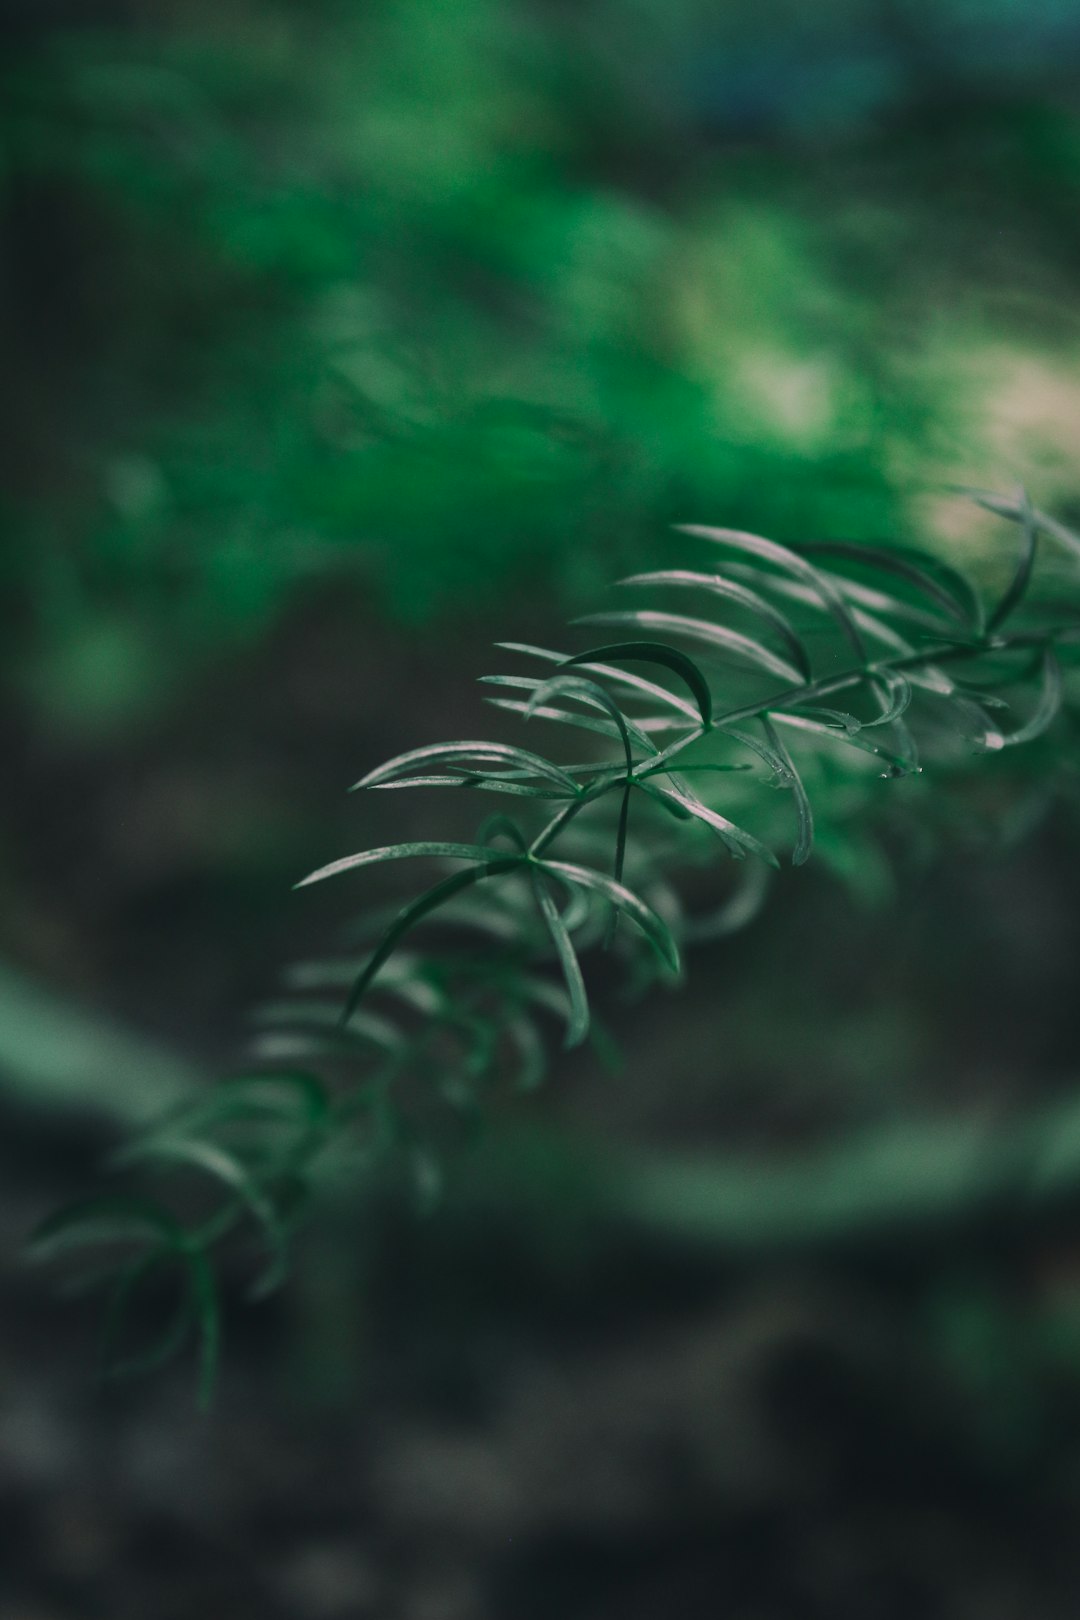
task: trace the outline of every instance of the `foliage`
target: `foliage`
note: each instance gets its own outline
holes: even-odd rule
[[[192,658],[261,633],[310,581],[353,580],[380,610],[411,621],[541,581],[576,605],[614,568],[638,568],[658,527],[689,510],[726,512],[732,522],[788,538],[911,532],[911,515],[897,494],[985,461],[979,355],[1015,340],[1035,364],[1062,343],[1057,284],[1075,269],[1076,127],[1069,110],[1024,97],[1005,5],[979,31],[977,60],[995,76],[975,111],[963,66],[970,19],[954,4],[922,43],[924,6],[788,8],[780,31],[750,8],[679,3],[540,8],[501,1],[159,6],[127,33],[92,26],[33,37],[11,56],[4,83],[5,208],[14,249],[9,524],[6,582],[22,603],[24,678],[45,706],[134,713],[155,703]],[[1054,6],[1027,7],[1023,42],[1057,59]],[[936,122],[910,116],[926,89],[925,56],[935,63]],[[972,158],[965,119],[980,119],[986,159]],[[1028,294],[1019,312],[1013,294],[1017,262]]]
[[[197,1326],[208,1388],[219,1334],[212,1260],[256,1236],[265,1253],[252,1292],[263,1295],[283,1279],[289,1236],[317,1179],[403,1157],[424,1200],[437,1195],[439,1158],[452,1138],[475,1131],[506,1089],[532,1090],[547,1070],[547,1024],[560,1023],[565,1047],[608,1037],[594,1022],[582,959],[604,953],[633,992],[679,978],[685,948],[745,925],[760,905],[779,850],[801,865],[815,846],[815,819],[871,815],[884,778],[901,788],[928,767],[938,776],[1042,738],[1057,719],[1080,630],[1080,615],[1039,591],[1037,557],[1046,536],[1080,558],[1080,538],[1020,497],[976,497],[1012,522],[1020,539],[1016,562],[989,605],[967,577],[920,550],[821,543],[794,549],[743,531],[692,525],[683,530],[710,566],[654,571],[623,582],[632,589],[690,599],[694,613],[627,607],[588,616],[618,638],[569,654],[527,644],[502,644],[528,672],[485,676],[496,710],[586,735],[591,752],[560,759],[501,740],[464,740],[413,749],[368,772],[354,786],[360,792],[429,789],[513,800],[482,822],[474,838],[412,841],[349,854],[313,872],[299,887],[414,860],[448,871],[401,906],[365,911],[343,954],[294,967],[285,997],[260,1010],[253,1066],[164,1121],[118,1156],[120,1166],[191,1178],[223,1195],[208,1202],[177,1185],[177,1201],[105,1195],[56,1216],[37,1234],[41,1252],[105,1246],[102,1277],[113,1288],[106,1333],[109,1350],[133,1295],[166,1272],[175,1279],[173,1309],[158,1339],[121,1364],[159,1360]]]

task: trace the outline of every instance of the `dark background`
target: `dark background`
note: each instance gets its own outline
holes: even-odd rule
[[[547,1090],[498,1114],[480,1148],[449,1165],[443,1206],[422,1220],[393,1178],[326,1195],[283,1293],[257,1307],[230,1296],[218,1397],[198,1415],[189,1366],[104,1391],[95,1380],[95,1311],[62,1301],[16,1259],[34,1219],[100,1180],[100,1159],[134,1126],[236,1058],[250,1006],[347,915],[343,892],[290,895],[295,878],[338,852],[436,826],[437,806],[346,800],[344,786],[388,753],[477,730],[491,640],[552,642],[625,571],[673,562],[672,521],[715,521],[788,539],[889,537],[930,546],[993,583],[1011,534],[948,489],[967,482],[1031,495],[1066,522],[1080,517],[1080,13],[1064,0],[836,0],[816,8],[659,0],[68,4],[2,5],[3,551],[0,1053],[5,1269],[0,1376],[0,1612],[6,1620],[245,1615],[470,1620],[487,1616],[1014,1617],[1073,1615],[1080,1593],[1080,1116],[1076,1087],[1078,901],[1074,744],[1069,725],[1016,760],[824,816],[820,858],[782,879],[753,928],[694,957],[686,990],[607,1012],[627,1055],[617,1075],[584,1056],[558,1062]]]

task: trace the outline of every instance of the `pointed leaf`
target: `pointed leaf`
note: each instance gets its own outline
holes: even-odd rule
[[[238,1157],[216,1144],[196,1138],[177,1136],[152,1137],[142,1144],[136,1144],[124,1155],[129,1163],[149,1158],[198,1169],[222,1182],[237,1194],[263,1232],[270,1254],[270,1262],[251,1290],[250,1298],[258,1299],[273,1291],[284,1279],[287,1269],[287,1238],[273,1201]]]
[[[212,1396],[220,1350],[221,1326],[220,1310],[213,1274],[206,1256],[198,1250],[188,1248],[185,1253],[192,1303],[199,1329],[199,1402],[204,1409],[208,1407]]]
[[[1021,489],[1018,502],[1022,532],[1021,552],[1012,580],[987,621],[987,630],[992,632],[999,628],[1022,602],[1030,582],[1036,558],[1038,535],[1038,528],[1026,491]]]
[[[747,532],[701,525],[677,525],[679,531],[723,545],[770,563],[810,588],[826,610],[833,616],[860,661],[865,661],[865,650],[859,631],[843,598],[829,579],[797,552],[774,541]]]
[[[654,571],[631,576],[617,582],[624,586],[672,586],[696,588],[726,597],[747,609],[772,627],[784,642],[795,665],[806,682],[813,677],[808,653],[804,643],[785,615],[756,592],[724,576],[679,569]]]
[[[616,735],[625,743],[630,736],[649,752],[655,752],[655,746],[646,734],[639,730],[635,722],[625,715],[606,690],[596,682],[581,676],[555,675],[544,679],[520,676],[498,676],[480,677],[481,683],[528,690],[533,694],[523,710],[525,719],[530,719],[554,698],[563,694],[608,714]]]
[[[776,867],[778,863],[771,850],[748,832],[687,792],[678,788],[661,788],[651,783],[645,788],[649,793],[679,809],[686,815],[704,822],[739,850],[754,854],[771,866]]]
[[[711,692],[704,676],[697,664],[684,653],[663,643],[649,640],[615,643],[565,659],[562,667],[586,664],[593,665],[598,659],[619,662],[624,660],[652,663],[668,669],[680,676],[694,697],[702,723],[706,727],[710,724],[712,712]]]
[[[530,1017],[524,1011],[507,1016],[504,1026],[506,1035],[517,1050],[519,1061],[517,1071],[513,1081],[514,1089],[520,1092],[535,1091],[543,1082],[547,1067],[546,1053],[542,1037]]]
[[[884,672],[871,683],[876,688],[881,687],[884,692],[882,713],[872,720],[863,722],[862,729],[869,729],[895,723],[906,713],[913,696],[911,684],[900,672]]]
[[[520,856],[492,859],[490,849],[481,849],[486,861],[462,873],[457,873],[437,884],[401,910],[387,929],[368,962],[353,986],[341,1016],[342,1025],[348,1023],[362,996],[402,937],[434,910],[467,887],[486,878],[512,871],[522,866],[524,860]]]
[[[599,624],[622,625],[648,631],[682,635],[708,645],[715,650],[735,657],[745,663],[763,670],[791,684],[802,684],[802,676],[796,667],[750,637],[705,620],[651,610],[617,610],[586,615],[574,620],[579,624]]]
[[[1022,505],[1014,499],[1001,496],[992,491],[981,490],[965,486],[955,486],[958,493],[966,494],[986,510],[1020,524],[1026,520]],[[1031,516],[1040,531],[1056,540],[1076,558],[1080,558],[1080,535],[1037,508],[1031,508]]]
[[[717,908],[702,916],[692,917],[686,926],[686,937],[693,942],[709,942],[725,939],[749,924],[760,913],[768,894],[771,880],[767,866],[756,863],[747,863],[733,869],[740,874],[733,892]]]
[[[651,699],[665,703],[682,714],[693,720],[698,719],[698,710],[684,699],[657,683],[614,665],[602,663],[584,662],[579,658],[577,662],[583,668]],[[542,658],[558,664],[566,663],[566,653],[552,651],[527,644],[506,642],[495,644],[503,649]]]
[[[458,775],[409,777],[372,785],[372,791],[389,791],[403,789],[438,787],[494,792],[549,801],[566,799],[571,796],[567,792],[554,788],[542,788],[508,780],[504,777],[492,775],[460,774]]]
[[[802,779],[783,741],[772,724],[769,716],[765,713],[762,717],[762,726],[770,746],[777,752],[783,763],[786,782],[791,789],[795,800],[798,834],[792,857],[792,866],[804,865],[812,852],[814,827],[812,808]]]
[[[536,686],[526,710],[526,720],[540,706],[553,697],[568,696],[606,710],[616,726],[623,745],[627,771],[631,770],[634,762],[628,721],[610,694],[598,683],[581,676],[556,674]]]
[[[478,837],[485,846],[489,845],[493,839],[500,836],[508,839],[523,856],[527,854],[527,842],[521,828],[508,816],[500,812],[487,818],[478,830]]]
[[[339,859],[307,876],[293,887],[300,888],[350,870],[384,861],[423,856],[443,858],[486,861],[490,858],[490,851],[482,845],[449,842],[427,841],[402,844],[377,848]]]
[[[620,735],[613,722],[567,711],[546,705],[533,710],[529,718],[541,718],[616,739]],[[639,717],[634,723],[634,736],[642,745],[656,751],[656,746],[646,734],[647,730],[667,730],[672,723],[668,717],[649,718],[643,719]],[[526,702],[500,698],[490,698],[485,700],[495,707],[524,716],[529,707]]]
[[[170,1247],[180,1249],[186,1241],[185,1230],[170,1212],[156,1203],[127,1195],[120,1194],[94,1197],[65,1206],[44,1220],[35,1228],[28,1241],[28,1253],[33,1259],[43,1258],[65,1249],[92,1244],[137,1241],[165,1242]]]
[[[970,581],[958,571],[934,556],[909,547],[894,545],[886,547],[850,542],[827,541],[809,543],[799,548],[812,555],[842,557],[901,579],[933,602],[951,618],[979,633],[983,627],[983,611],[981,602]]]
[[[176,1269],[177,1251],[166,1247],[157,1249],[133,1261],[122,1270],[111,1295],[102,1325],[101,1360],[103,1375],[112,1378],[126,1377],[154,1370],[180,1352],[189,1336],[193,1314],[190,1290],[185,1289],[169,1319],[153,1341],[137,1352],[118,1357],[115,1352],[123,1319],[137,1290],[153,1272],[163,1267]]]
[[[583,1041],[589,1030],[589,1011],[587,994],[579,962],[570,934],[542,876],[535,869],[532,875],[537,903],[551,938],[566,986],[567,999],[565,1048],[570,1049]]]
[[[470,759],[480,762],[501,763],[530,771],[534,775],[548,779],[571,793],[577,792],[576,785],[558,766],[542,757],[513,746],[483,741],[464,741],[418,748],[398,756],[373,770],[353,785],[352,791],[377,786],[420,766],[435,766],[451,762],[462,762]]]
[[[667,926],[654,910],[631,890],[607,877],[590,869],[561,861],[546,859],[538,863],[544,871],[552,873],[566,883],[590,890],[602,896],[632,920],[644,934],[665,964],[674,972],[678,972],[680,967],[678,946]]]
[[[893,753],[866,739],[862,731],[858,733],[849,733],[802,715],[771,710],[771,718],[774,723],[828,737],[842,744],[876,756],[887,764],[889,768],[884,774],[891,776],[900,776],[914,774],[919,770],[917,763],[900,755]]]
[[[1031,741],[1043,734],[1050,726],[1061,707],[1063,695],[1062,674],[1060,664],[1051,650],[1047,649],[1043,655],[1042,680],[1038,702],[1028,721],[1014,732],[1005,735],[1003,746],[1013,746]]]

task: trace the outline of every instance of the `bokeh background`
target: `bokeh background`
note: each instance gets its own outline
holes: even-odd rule
[[[685,991],[609,1014],[627,1054],[618,1073],[576,1056],[448,1174],[443,1207],[423,1221],[393,1184],[326,1201],[283,1295],[257,1308],[232,1300],[218,1400],[198,1417],[188,1368],[103,1394],[94,1379],[94,1322],[14,1264],[32,1220],[90,1184],[122,1134],[233,1059],[252,1002],[342,919],[343,895],[291,896],[298,875],[390,825],[342,789],[379,758],[426,741],[475,733],[491,640],[552,640],[622,572],[672,561],[671,522],[712,521],[786,538],[898,539],[931,546],[992,579],[1010,533],[949,490],[1018,485],[1065,522],[1080,518],[1080,18],[1073,0],[727,0],[261,0],[4,0],[0,6],[3,415],[0,886],[0,1091],[6,1267],[0,1359],[0,1613],[8,1620],[293,1616],[382,1620],[961,1617],[1073,1616],[1080,1593],[1080,1115],[1076,1007],[1080,888],[1071,732],[968,790],[913,799],[916,835],[884,846],[856,823],[809,870],[786,874],[754,928],[698,956]]]

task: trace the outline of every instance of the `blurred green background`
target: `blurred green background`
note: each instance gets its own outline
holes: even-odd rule
[[[301,906],[288,885],[317,862],[438,812],[345,801],[340,790],[385,753],[477,729],[479,675],[498,636],[549,644],[623,572],[674,560],[673,521],[719,522],[790,540],[890,538],[932,546],[993,581],[1011,535],[949,492],[955,482],[1030,491],[1044,510],[1080,520],[1080,10],[1067,0],[832,0],[817,6],[696,0],[2,1],[0,204],[3,221],[3,804],[0,810],[0,1077],[9,1123],[2,1202],[13,1255],[31,1218],[92,1179],[102,1148],[234,1053],[247,1006],[342,919],[338,895]],[[577,1060],[451,1181],[444,1213],[418,1227],[391,1189],[327,1210],[282,1301],[234,1316],[219,1413],[195,1429],[184,1377],[101,1406],[69,1323],[23,1275],[6,1284],[0,1496],[10,1528],[14,1615],[192,1615],[225,1589],[233,1616],[696,1616],[1074,1615],[1080,1591],[1080,1242],[1071,1195],[1041,1209],[1024,1152],[1050,1185],[1074,1174],[1079,882],[1074,813],[1040,779],[1074,797],[1074,733],[937,798],[923,783],[911,803],[928,840],[825,834],[822,863],[785,879],[755,930],[703,955],[684,996],[616,1014],[630,1056],[617,1079]],[[606,1194],[615,1147],[641,1166],[641,1184]],[[678,1180],[687,1150],[723,1155],[702,1186]]]

